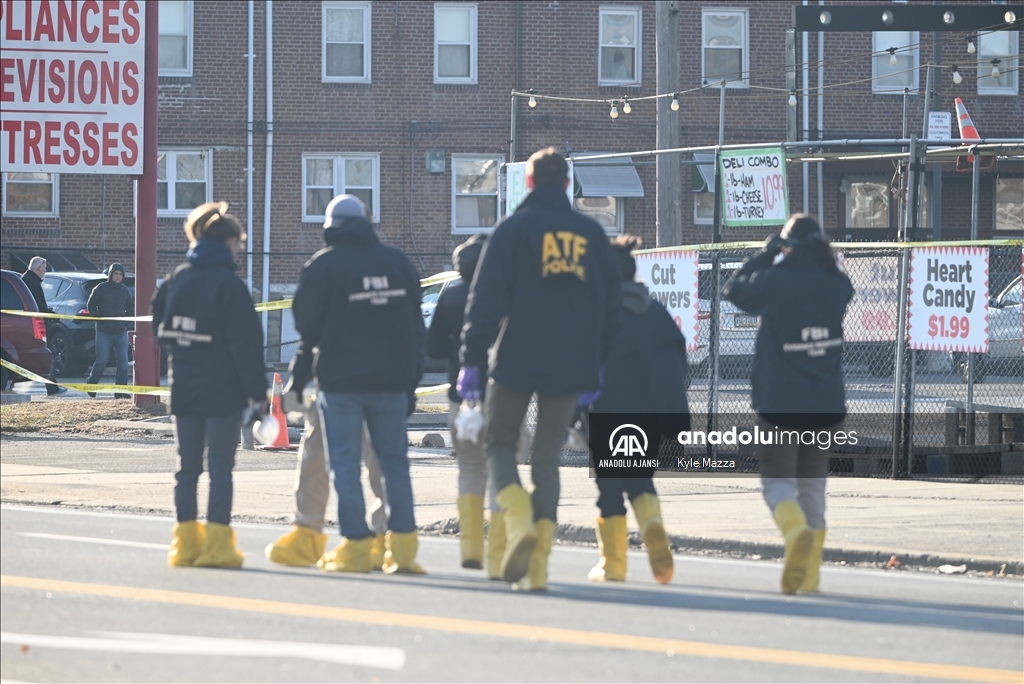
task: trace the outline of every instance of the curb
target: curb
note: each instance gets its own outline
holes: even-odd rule
[[[0,392],[0,405],[4,405],[28,403],[31,401],[31,396],[29,395],[12,392]]]

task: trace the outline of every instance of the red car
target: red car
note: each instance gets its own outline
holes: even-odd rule
[[[45,319],[6,314],[0,314],[0,353],[4,360],[22,367],[42,377],[46,377],[50,371],[52,355],[47,346]],[[0,309],[11,310],[38,311],[35,301],[19,274],[12,271],[0,270]],[[4,367],[0,367],[0,388],[6,389],[9,381],[22,382],[26,379]]]

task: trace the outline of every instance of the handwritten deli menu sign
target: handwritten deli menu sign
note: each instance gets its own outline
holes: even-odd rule
[[[752,150],[723,150],[720,157],[724,225],[731,226],[778,225],[785,223],[789,216],[788,205],[788,189],[784,151],[780,148],[764,148]]]

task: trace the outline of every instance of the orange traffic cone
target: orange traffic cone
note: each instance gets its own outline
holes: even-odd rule
[[[286,450],[291,448],[288,434],[287,419],[282,409],[281,403],[282,391],[282,384],[279,372],[274,374],[273,395],[271,405],[271,415],[278,423],[279,428],[278,435],[273,444],[265,445],[262,449],[275,450]]]
[[[981,137],[960,97],[957,97],[955,102],[961,139],[970,140],[980,140]],[[975,159],[973,155],[956,157],[956,171],[971,171]],[[982,169],[992,168],[994,161],[994,156],[982,156],[981,165]]]

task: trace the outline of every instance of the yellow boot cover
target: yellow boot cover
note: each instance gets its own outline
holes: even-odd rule
[[[385,552],[385,534],[376,534],[373,539],[370,551],[370,561],[373,571],[381,571],[383,568]]]
[[[404,574],[426,574],[426,572],[415,560],[418,547],[418,532],[400,533],[388,531],[385,537],[386,549],[383,562],[383,571],[387,574],[399,573]]]
[[[266,557],[271,561],[279,564],[293,566],[314,566],[326,550],[327,534],[319,533],[308,527],[296,524],[291,530],[266,547],[265,552]]]
[[[200,554],[206,539],[206,530],[202,523],[195,521],[175,523],[172,532],[172,540],[168,554],[168,562],[171,567],[192,566]]]
[[[510,484],[497,493],[496,497],[504,512],[506,536],[506,550],[501,562],[501,579],[507,582],[515,582],[521,579],[527,574],[534,549],[537,543],[537,535],[533,521],[533,509],[530,495],[520,484]]]
[[[802,592],[819,592],[819,585],[820,567],[822,563],[823,553],[823,549],[826,533],[825,529],[812,530],[813,540],[810,552],[805,579],[798,589]]]
[[[506,533],[503,511],[491,512],[487,533],[487,554],[486,559],[488,580],[501,580],[501,562],[506,549]]]
[[[242,566],[245,555],[236,548],[236,536],[234,531],[230,526],[216,523],[207,523],[206,527],[207,537],[200,554],[193,565],[199,567],[237,568]]]
[[[625,581],[627,572],[627,528],[625,516],[619,515],[597,519],[597,537],[601,555],[601,559],[588,575],[588,579],[595,581]]]
[[[484,499],[482,495],[470,493],[458,497],[457,502],[459,515],[461,564],[463,568],[472,569],[483,569],[484,543],[483,517]]]
[[[518,582],[513,584],[513,589],[521,591],[547,591],[547,567],[557,526],[555,522],[549,519],[539,519],[535,524],[537,542],[531,557],[528,572],[524,578]]]
[[[326,572],[347,572],[368,573],[372,571],[371,558],[371,548],[375,537],[371,536],[359,540],[343,539],[338,546],[324,554],[317,562],[317,566]]]
[[[807,525],[803,511],[795,500],[790,499],[779,502],[774,511],[774,517],[784,537],[785,543],[784,565],[781,583],[782,593],[794,595],[804,581],[814,536]]]
[[[653,575],[658,583],[667,583],[672,579],[674,572],[674,564],[671,548],[661,515],[659,499],[655,494],[645,493],[632,500],[631,504],[639,526],[642,539],[647,551]]]

